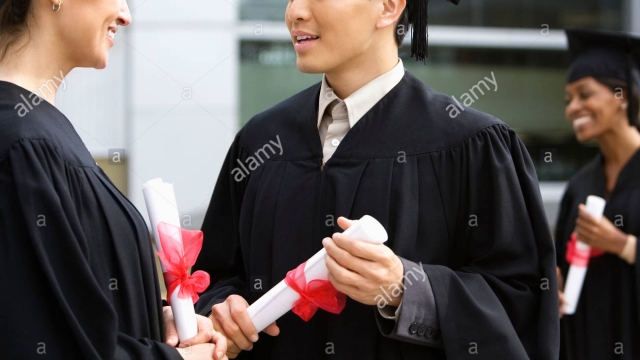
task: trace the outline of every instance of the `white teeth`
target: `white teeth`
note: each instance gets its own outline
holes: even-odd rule
[[[297,39],[299,41],[301,41],[309,39],[316,39],[319,37],[315,36],[298,36]]]
[[[114,39],[116,35],[116,32],[112,31],[114,30],[109,30],[107,34],[111,39]]]
[[[576,129],[587,123],[591,121],[591,118],[589,117],[584,117],[573,121],[573,128]]]

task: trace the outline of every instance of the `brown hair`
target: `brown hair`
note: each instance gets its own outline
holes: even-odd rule
[[[624,92],[628,102],[628,106],[633,109],[632,118],[633,119],[629,119],[629,123],[632,124],[640,131],[640,96],[638,91],[639,89],[634,89],[633,93],[631,94],[628,93],[628,84],[624,81],[616,79],[606,78],[600,77],[596,77],[596,81],[597,81],[611,89],[614,93],[618,93],[622,89]],[[635,107],[633,106],[635,103]]]
[[[28,17],[31,7],[32,0],[5,0],[4,5],[0,6],[0,61],[3,59],[9,47],[14,44],[21,35],[26,31],[28,31],[27,22]]]

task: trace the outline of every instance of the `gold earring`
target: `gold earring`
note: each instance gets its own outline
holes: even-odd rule
[[[61,0],[58,0],[58,4],[57,5],[55,4],[52,5],[53,11],[57,13],[58,12],[60,11],[62,3]]]

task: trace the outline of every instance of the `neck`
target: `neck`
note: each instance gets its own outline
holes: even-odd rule
[[[335,95],[342,99],[346,98],[373,80],[391,70],[398,64],[398,50],[394,42],[389,46],[382,46],[370,53],[363,54],[352,60],[325,74],[327,82],[329,83]]]
[[[33,31],[30,38],[23,37],[7,50],[6,55],[0,63],[0,80],[10,82],[29,90],[54,105],[54,103],[58,88],[66,89],[66,84],[64,77],[73,69],[65,63],[60,55],[59,48],[54,42],[48,39],[39,37]]]
[[[597,139],[598,144],[603,155],[605,162],[608,166],[619,167],[623,167],[636,152],[640,147],[640,132],[634,127],[625,126],[624,128],[614,130],[605,134]]]

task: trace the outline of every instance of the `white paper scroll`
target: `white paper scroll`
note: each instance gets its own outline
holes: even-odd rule
[[[165,183],[159,178],[148,181],[143,186],[143,192],[157,249],[162,249],[158,232],[158,224],[161,222],[180,227],[180,218],[177,206],[177,202],[173,188],[173,184]],[[191,296],[184,299],[177,297],[181,286],[178,286],[170,297],[170,301],[180,342],[196,336],[198,330],[196,316]],[[177,239],[181,239],[179,234]],[[164,273],[164,265],[162,267]]]
[[[283,280],[255,302],[247,309],[249,315],[257,331],[261,332],[269,325],[292,309],[295,302],[300,298],[299,294],[287,285]],[[366,215],[356,222],[348,229],[343,233],[348,236],[371,243],[377,244],[381,244],[387,241],[388,237],[386,230],[377,220],[370,216]],[[308,282],[315,280],[328,280],[328,271],[325,264],[325,260],[326,250],[323,248],[306,262],[305,267],[305,277]]]
[[[572,264],[568,272],[564,292],[565,305],[563,307],[564,314],[569,315],[573,315],[576,310],[587,271],[588,266],[580,266]],[[586,212],[598,220],[602,217],[606,203],[605,199],[595,196],[588,196],[586,204]],[[576,245],[576,251],[585,251],[590,250],[590,246],[580,241],[578,241]]]

